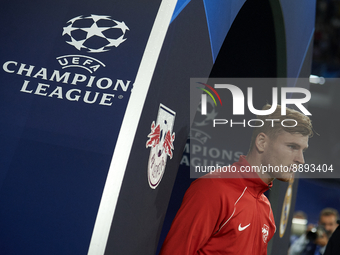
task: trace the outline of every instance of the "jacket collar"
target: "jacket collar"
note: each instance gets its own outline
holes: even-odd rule
[[[262,194],[273,186],[273,182],[272,182],[268,184],[263,181],[262,180],[256,172],[240,172],[241,178],[241,180],[247,188],[250,193],[255,197],[258,197],[262,195]],[[238,167],[236,168],[241,168],[241,166],[250,167],[247,169],[251,169],[251,166],[246,159],[244,155],[241,155],[238,162],[234,163]]]

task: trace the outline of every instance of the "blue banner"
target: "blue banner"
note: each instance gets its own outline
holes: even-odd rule
[[[0,53],[0,120],[1,124],[0,163],[0,254],[86,254],[88,249],[101,197],[113,152],[126,108],[147,41],[161,1],[142,2],[138,1],[40,1],[30,2],[19,0],[3,2],[0,14],[2,39]]]

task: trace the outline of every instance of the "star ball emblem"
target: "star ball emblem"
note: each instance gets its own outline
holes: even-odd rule
[[[126,40],[125,35],[128,28],[124,21],[121,22],[113,19],[109,16],[103,15],[98,15],[90,14],[92,15],[84,17],[83,15],[71,19],[67,22],[67,26],[63,27],[63,31],[62,36],[68,38],[66,42],[70,45],[74,46],[78,51],[85,50],[90,53],[99,53],[109,51],[112,46],[117,47]]]

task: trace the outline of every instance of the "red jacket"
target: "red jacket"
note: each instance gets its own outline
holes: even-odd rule
[[[269,185],[263,182],[256,173],[251,173],[246,175],[253,178],[200,178],[194,181],[186,192],[181,206],[173,222],[170,230],[164,243],[160,255],[191,255],[195,254],[214,255],[240,254],[245,255],[263,255],[267,254],[267,244],[274,234],[276,228],[270,204],[267,198],[263,193],[271,187],[272,183]],[[244,156],[241,156],[239,161],[234,164],[239,170],[242,165],[249,166]],[[243,173],[238,176],[244,176]]]

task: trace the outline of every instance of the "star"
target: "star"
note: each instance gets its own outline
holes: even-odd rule
[[[110,16],[101,15],[97,15],[91,14],[92,15],[84,18],[88,18],[86,19],[91,18],[95,21],[93,22],[96,22],[101,19],[110,20],[111,20],[110,17]]]
[[[124,35],[120,36],[119,38],[115,39],[111,39],[107,38],[107,39],[109,42],[108,46],[107,44],[106,47],[110,47],[114,46],[117,47],[123,42],[127,39],[122,37],[124,37]]]
[[[104,47],[97,49],[89,49],[89,51],[87,52],[92,53],[99,53],[108,51],[111,49],[104,50]]]
[[[102,32],[108,29],[110,29],[110,27],[98,27],[96,23],[93,23],[91,27],[87,28],[79,28],[82,30],[86,32],[87,32],[86,40],[87,39],[91,37],[96,35],[97,36],[104,38],[106,38],[104,34],[102,34]]]
[[[123,32],[125,35],[126,30],[130,30],[129,29],[126,25],[124,21],[120,22],[115,20],[112,20],[118,24],[112,28],[120,28]]]
[[[68,22],[66,23],[71,22],[72,25],[76,20],[79,20],[83,18],[83,16],[81,15],[79,16],[74,18],[69,20],[70,21],[66,21]]]
[[[86,39],[78,41],[77,41],[73,38],[71,37],[72,42],[71,40],[71,42],[67,41],[66,42],[71,45],[73,46],[79,50],[83,49],[81,48],[85,48],[87,47],[83,46],[83,44],[86,40]]]
[[[72,22],[69,26],[65,27],[63,27],[63,31],[62,36],[65,36],[63,35],[68,34],[70,36],[71,36],[71,32],[78,29],[79,28],[76,28],[72,27]]]

